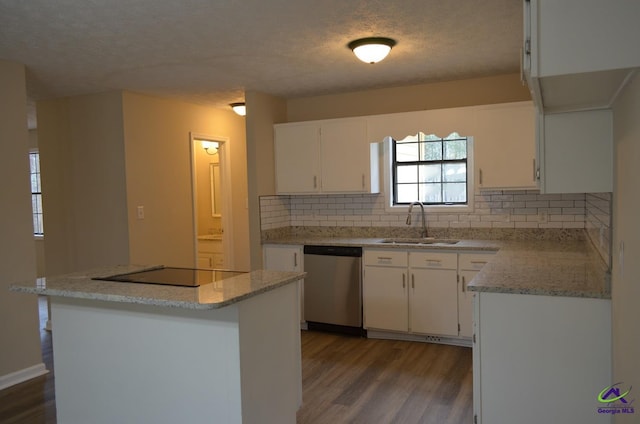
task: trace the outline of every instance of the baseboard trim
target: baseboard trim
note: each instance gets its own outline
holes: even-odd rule
[[[49,372],[46,368],[44,363],[42,363],[2,376],[0,376],[0,390],[2,390],[12,386],[26,381],[31,379],[48,373]]]
[[[377,339],[394,340],[435,343],[466,347],[472,347],[472,342],[470,337],[456,337],[432,335],[425,335],[409,333],[367,330],[367,338]]]

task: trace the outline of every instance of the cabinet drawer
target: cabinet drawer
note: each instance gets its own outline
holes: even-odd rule
[[[462,270],[479,270],[488,262],[492,259],[493,255],[492,253],[479,253],[475,254],[459,254],[459,268]]]
[[[402,267],[407,267],[407,251],[385,250],[365,250],[363,256],[364,265]]]
[[[457,269],[457,254],[453,253],[444,253],[427,251],[421,252],[423,251],[417,252],[409,252],[409,266],[412,268],[448,269]]]
[[[206,241],[198,241],[198,252],[207,253],[220,253],[223,251],[222,246],[222,241],[218,240],[208,240]]]

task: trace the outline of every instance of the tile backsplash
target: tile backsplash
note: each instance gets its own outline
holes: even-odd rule
[[[442,229],[446,234],[453,231],[457,234],[468,229],[474,233],[515,229],[535,229],[531,231],[553,231],[557,229],[571,231],[583,229],[607,265],[611,265],[611,193],[541,194],[536,190],[506,191],[480,191],[475,194],[473,212],[456,213],[448,212],[430,212],[426,213],[428,229]],[[368,227],[372,229],[406,228],[406,212],[389,212],[385,210],[384,195],[357,194],[353,195],[321,195],[265,196],[260,198],[261,231],[267,231],[292,227],[312,230],[324,227],[332,227],[360,229]],[[417,228],[422,224],[419,217],[415,214],[411,226]]]
[[[586,200],[587,194],[540,194],[537,190],[505,191],[504,190],[476,192],[473,212],[427,212],[427,227],[432,228],[551,228],[557,229],[578,228],[585,228]],[[386,212],[384,205],[384,195],[307,195],[285,196],[264,196],[260,198],[261,221],[261,230],[268,230],[288,226],[305,227],[330,226],[335,227],[405,227],[406,212]],[[414,217],[412,226],[420,226],[420,219]]]
[[[611,244],[612,236],[611,221],[612,193],[591,193],[586,194],[585,227],[588,236],[600,254],[609,266],[611,265]]]

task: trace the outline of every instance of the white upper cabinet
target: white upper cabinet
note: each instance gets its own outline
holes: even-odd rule
[[[277,194],[350,193],[379,193],[379,173],[377,144],[373,145],[368,141],[366,119],[337,119],[335,120],[306,122],[275,125],[275,148],[276,190]]]
[[[537,189],[536,168],[535,108],[531,102],[512,103],[478,107],[475,113],[474,148],[475,176],[477,186],[481,189]]]
[[[544,115],[542,129],[543,134],[540,155],[541,159],[540,188],[542,193],[570,193],[613,192],[613,121],[612,110],[600,110],[573,112]]]
[[[319,147],[320,133],[317,125],[302,125],[293,124],[289,125],[275,125],[275,149],[276,189],[279,194],[302,193],[319,193],[320,165]]]
[[[631,0],[524,0],[524,39],[522,67],[537,106],[546,113],[610,107],[617,94],[635,68],[640,67],[640,57],[637,44],[640,39],[640,25],[636,24],[640,13],[640,2]]]
[[[339,193],[344,192],[363,193],[374,193],[378,191],[377,170],[377,163],[371,161],[372,156],[367,138],[367,128],[365,120],[342,120],[328,122],[321,124],[321,149],[322,173],[321,188],[323,192]],[[372,166],[376,166],[373,182],[371,178],[371,171]]]

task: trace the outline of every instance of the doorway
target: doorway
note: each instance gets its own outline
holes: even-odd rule
[[[193,216],[195,238],[194,243],[196,261],[195,267],[206,269],[234,269],[232,242],[233,238],[231,203],[229,199],[231,183],[230,183],[228,139],[224,137],[193,133],[190,134],[192,158],[192,193],[194,217]]]

